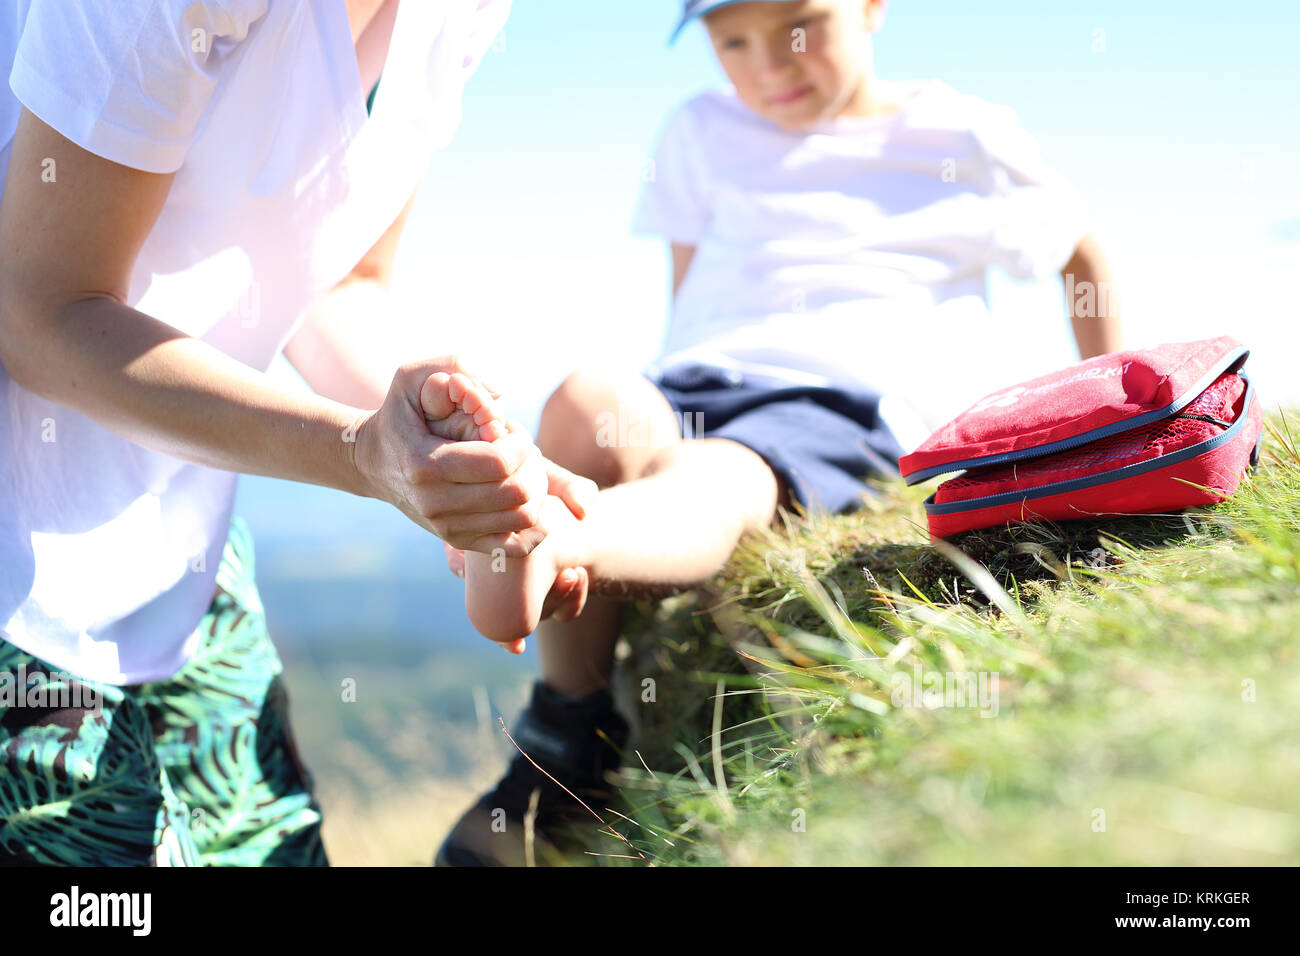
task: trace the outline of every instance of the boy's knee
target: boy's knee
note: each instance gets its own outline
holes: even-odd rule
[[[670,405],[648,380],[636,375],[614,375],[592,371],[579,371],[568,376],[544,403],[536,444],[544,455],[564,467],[593,480],[603,488],[635,479],[656,452],[679,438]]]
[[[568,375],[548,398],[543,410],[543,418],[559,416],[569,421],[576,417],[593,418],[609,405],[617,401],[618,383],[600,372],[588,370],[579,370]]]

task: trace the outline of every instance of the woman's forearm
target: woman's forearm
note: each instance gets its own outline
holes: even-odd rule
[[[391,294],[380,282],[367,279],[349,279],[326,292],[313,303],[300,326],[283,350],[286,358],[318,394],[363,409],[377,408],[383,401],[395,370],[401,363],[391,329],[395,321]],[[403,343],[413,352],[410,341]]]
[[[1117,351],[1122,348],[1121,328],[1118,316],[1110,315],[1103,317],[1083,317],[1076,315],[1072,321],[1072,328],[1081,359],[1085,359]]]
[[[355,430],[360,410],[318,396],[299,396],[276,387],[266,376],[209,345],[106,296],[72,301],[42,319],[7,310],[0,328],[0,358],[13,380],[28,390],[81,413],[143,447],[209,467],[325,485],[358,494],[370,493],[354,465]]]

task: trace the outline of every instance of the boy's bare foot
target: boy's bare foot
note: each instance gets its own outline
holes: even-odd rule
[[[496,412],[490,393],[471,378],[461,373],[438,372],[430,375],[421,388],[420,401],[428,428],[436,436],[451,441],[493,441],[508,434],[508,429]],[[522,653],[524,648],[522,640],[502,641],[512,653]]]
[[[521,641],[535,630],[540,622],[546,599],[561,572],[586,566],[582,524],[559,497],[548,496],[543,507],[541,522],[548,530],[547,537],[527,557],[517,558],[466,551],[466,608],[470,621],[481,634],[496,642],[511,645]]]
[[[526,558],[508,559],[501,553],[465,552],[466,604],[470,619],[479,631],[516,654],[524,651],[523,639],[535,629],[542,616],[544,602],[562,573],[572,577],[579,562],[574,559],[578,520],[562,499],[549,494],[544,500],[537,526],[546,529],[548,537]],[[428,377],[421,390],[420,401],[430,432],[449,441],[494,441],[510,431],[495,410],[490,393],[465,374],[439,372]],[[552,529],[563,529],[559,539],[551,540]]]
[[[420,399],[427,423],[432,433],[447,440],[462,441],[478,440],[493,441],[506,435],[508,430],[497,414],[489,392],[468,376],[461,373],[439,372],[429,376],[421,390]]]

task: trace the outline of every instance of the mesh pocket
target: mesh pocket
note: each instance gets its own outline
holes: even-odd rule
[[[1018,491],[1090,476],[1151,460],[1209,439],[1221,433],[1233,422],[1246,387],[1245,380],[1233,371],[1221,376],[1177,415],[1036,460],[971,470],[942,484],[936,492],[935,503],[965,500]]]

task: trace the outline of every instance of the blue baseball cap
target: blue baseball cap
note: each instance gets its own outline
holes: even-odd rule
[[[746,0],[684,0],[682,14],[670,38],[669,43],[674,43],[684,28],[692,21],[701,17],[714,10],[740,2],[746,2]]]

